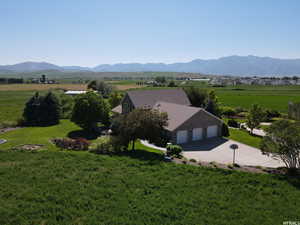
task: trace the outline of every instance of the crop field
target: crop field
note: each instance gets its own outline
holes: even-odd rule
[[[203,82],[194,81],[185,83],[184,86],[194,86],[199,87],[205,89],[214,89],[222,105],[233,107],[242,107],[246,109],[250,108],[252,104],[259,104],[263,107],[267,109],[272,109],[277,110],[283,113],[287,113],[288,109],[288,102],[292,101],[295,102],[300,102],[300,86],[272,86],[250,85],[229,86],[225,87],[212,87]]]
[[[215,89],[216,93],[220,100],[223,105],[234,107],[239,107],[248,108],[255,103],[259,104],[265,108],[270,109],[274,109],[284,113],[286,113],[288,109],[288,102],[292,101],[293,102],[300,102],[300,87],[292,87],[286,86],[288,87],[272,87],[274,88],[268,87],[263,88],[261,87],[248,87],[244,89],[223,89],[219,88]]]

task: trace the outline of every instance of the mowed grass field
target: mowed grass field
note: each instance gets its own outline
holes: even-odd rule
[[[70,152],[44,151],[36,153],[5,151],[0,151],[0,224],[112,224],[149,224],[216,224],[220,225],[251,224],[270,225],[281,224],[285,221],[300,221],[300,199],[299,180],[289,179],[284,177],[260,174],[253,174],[185,165],[161,162],[161,155],[140,150],[122,156],[106,156],[83,152]]]

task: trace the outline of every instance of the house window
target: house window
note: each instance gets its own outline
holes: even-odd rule
[[[130,112],[129,105],[128,103],[123,103],[123,112],[125,113],[129,113]]]

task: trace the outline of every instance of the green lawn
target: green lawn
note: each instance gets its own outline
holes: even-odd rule
[[[230,134],[229,139],[231,139],[248,145],[251,146],[258,148],[260,147],[260,143],[262,138],[260,137],[250,135],[247,131],[239,129],[228,128],[230,129]]]
[[[300,201],[299,180],[289,180],[277,176],[236,172],[167,163],[161,162],[161,156],[154,153],[138,151],[122,156],[105,156],[82,152],[70,152],[44,151],[36,153],[5,151],[0,151],[0,224],[125,224],[216,224],[220,225],[249,224],[280,224],[284,221],[300,221]]]
[[[71,132],[81,130],[78,126],[68,120],[61,120],[59,124],[54,126],[46,127],[27,127],[11,131],[0,135],[0,139],[7,139],[7,143],[1,145],[0,148],[6,150],[19,145],[24,144],[41,144],[45,145],[45,149],[49,149],[52,150],[57,149],[53,144],[49,142],[50,139],[58,137],[65,137]]]

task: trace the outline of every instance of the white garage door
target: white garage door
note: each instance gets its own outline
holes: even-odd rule
[[[194,141],[201,140],[203,136],[203,132],[202,128],[195,128],[193,129],[193,133],[192,140]]]
[[[188,136],[187,130],[183,130],[181,131],[177,131],[177,142],[178,144],[185,143],[187,142]]]
[[[210,138],[218,136],[218,126],[216,125],[212,125],[214,126],[208,126],[207,131],[207,138]]]

